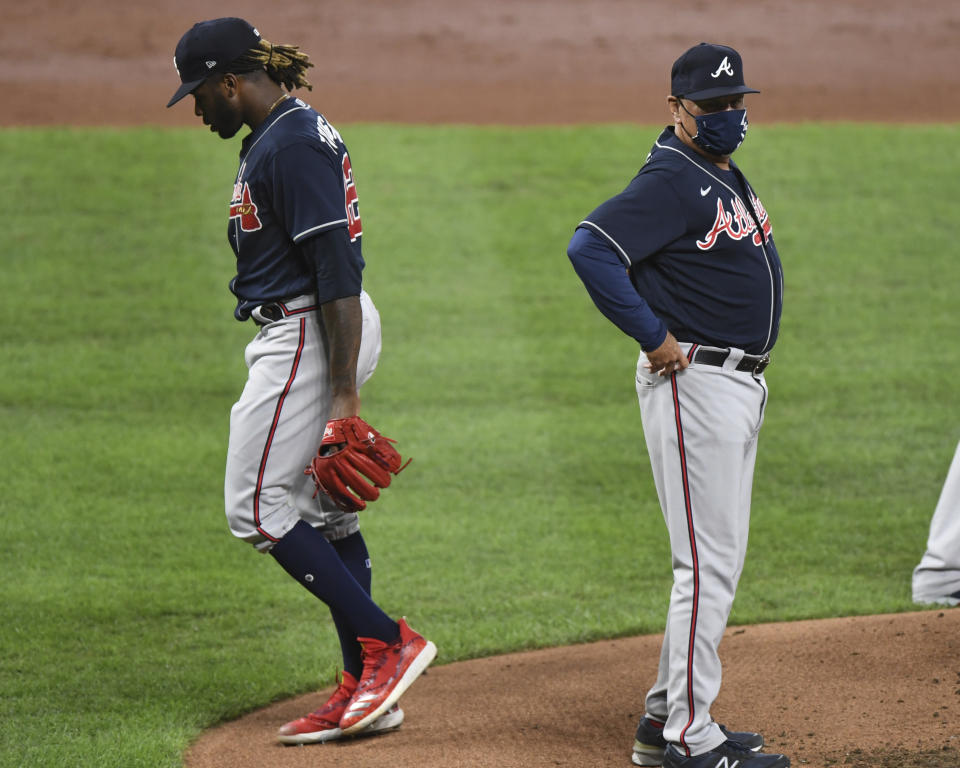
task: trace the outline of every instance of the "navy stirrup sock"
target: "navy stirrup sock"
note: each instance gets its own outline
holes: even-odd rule
[[[332,541],[332,545],[347,568],[367,594],[371,594],[372,574],[367,547],[361,533],[358,531],[344,538]],[[345,670],[359,680],[362,673],[362,659],[361,646],[357,640],[357,633],[344,614],[331,607],[331,614],[339,637]]]
[[[372,574],[367,547],[361,533],[358,531],[346,537],[330,542],[344,564],[360,585],[369,595],[371,592]]]
[[[399,626],[374,603],[369,595],[353,575],[336,550],[324,536],[307,523],[301,520],[283,537],[275,545],[269,552],[289,574],[334,611],[339,612],[359,636],[372,637],[389,643],[395,640],[399,632]]]

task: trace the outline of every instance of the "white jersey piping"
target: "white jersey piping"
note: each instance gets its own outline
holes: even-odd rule
[[[292,241],[297,242],[305,236],[310,233],[320,230],[328,229],[340,224],[348,224],[348,219],[344,218],[309,228],[298,234],[292,237]]]
[[[607,233],[600,227],[588,220],[584,220],[577,226],[587,226],[599,233],[609,241],[617,250],[621,258],[628,267],[632,266],[632,262],[623,248]]]

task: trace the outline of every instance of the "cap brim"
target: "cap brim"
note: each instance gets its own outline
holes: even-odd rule
[[[753,93],[760,93],[759,90],[752,89],[745,86],[720,86],[710,89],[684,94],[678,94],[683,98],[694,101],[703,100],[724,96],[731,95]]]
[[[197,80],[183,83],[181,85],[167,104],[167,109],[186,96],[203,83],[206,78],[202,78]]]

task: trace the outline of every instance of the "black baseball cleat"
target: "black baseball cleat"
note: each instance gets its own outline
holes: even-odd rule
[[[671,742],[664,751],[663,768],[790,768],[790,759],[783,755],[757,752],[733,740],[728,740],[707,753],[687,757]]]
[[[664,753],[667,743],[663,736],[663,723],[644,716],[640,720],[637,728],[631,761],[634,765],[651,767],[662,765]],[[731,732],[722,723],[719,727],[726,737],[747,747],[752,751],[758,751],[764,746],[764,740],[761,734],[750,732]]]

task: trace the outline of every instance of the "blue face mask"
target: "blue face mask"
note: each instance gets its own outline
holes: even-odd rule
[[[680,101],[681,106],[696,120],[697,134],[691,137],[694,143],[712,155],[725,156],[732,154],[743,142],[748,128],[746,109],[728,110],[696,116],[692,115]]]

